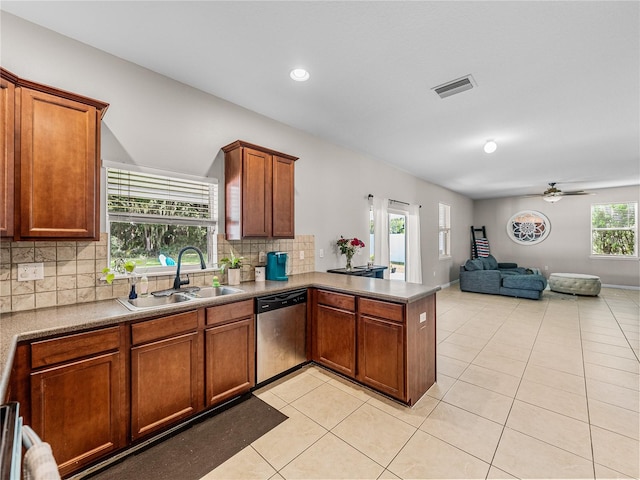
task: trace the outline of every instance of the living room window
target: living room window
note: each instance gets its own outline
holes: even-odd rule
[[[451,253],[451,219],[450,212],[451,208],[448,204],[439,203],[439,238],[438,236],[439,254],[440,258],[450,257]]]
[[[110,267],[117,270],[122,260],[132,260],[145,271],[171,270],[177,259],[179,251],[186,246],[196,246],[203,252],[208,265],[214,263],[213,235],[216,229],[217,211],[217,184],[215,179],[201,178],[175,177],[164,174],[133,171],[116,168],[107,168],[107,219],[110,236]],[[182,265],[199,265],[199,258],[194,251],[186,251],[182,258]]]
[[[638,257],[637,216],[637,202],[593,204],[591,208],[591,253],[595,256],[622,257]]]

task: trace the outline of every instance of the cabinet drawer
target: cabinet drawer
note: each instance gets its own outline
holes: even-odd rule
[[[233,303],[207,308],[206,311],[206,326],[214,325],[228,322],[228,321],[245,318],[254,314],[254,300],[247,300],[240,302]]]
[[[32,368],[37,368],[56,364],[84,357],[118,349],[120,344],[119,333],[119,327],[113,327],[94,331],[86,332],[48,340],[33,342],[31,345],[31,358]]]
[[[350,311],[355,313],[355,296],[344,294],[320,290],[318,290],[318,304],[330,306],[341,309]]]
[[[404,305],[364,298],[359,298],[359,313],[385,319],[400,322],[404,322]]]
[[[198,326],[198,317],[197,310],[183,313],[172,315],[152,320],[145,321],[131,325],[132,345],[136,345],[193,331],[197,330]]]

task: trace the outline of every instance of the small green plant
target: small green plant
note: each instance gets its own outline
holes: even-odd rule
[[[219,262],[220,269],[224,272],[225,268],[234,269],[238,269],[242,267],[243,261],[246,259],[243,257],[236,257],[233,252],[231,249],[230,257],[223,257]]]
[[[136,262],[132,260],[117,259],[114,263],[114,268],[105,267],[102,271],[103,274],[105,274],[105,279],[108,284],[112,284],[112,283],[115,278],[116,273],[133,273],[136,267]]]

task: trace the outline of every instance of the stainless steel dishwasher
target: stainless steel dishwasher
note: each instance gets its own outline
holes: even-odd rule
[[[256,368],[257,384],[270,379],[307,361],[306,348],[306,329],[307,291],[305,289],[273,295],[256,298]]]

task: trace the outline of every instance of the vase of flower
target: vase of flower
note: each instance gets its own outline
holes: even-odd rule
[[[355,253],[365,246],[364,242],[354,237],[354,238],[347,239],[342,236],[337,240],[336,244],[341,253],[346,256],[346,264],[345,271],[353,271],[352,263],[352,259]]]
[[[346,263],[345,270],[350,271],[352,271],[352,259],[353,253],[349,252],[347,252],[346,254],[345,252],[346,259]]]

